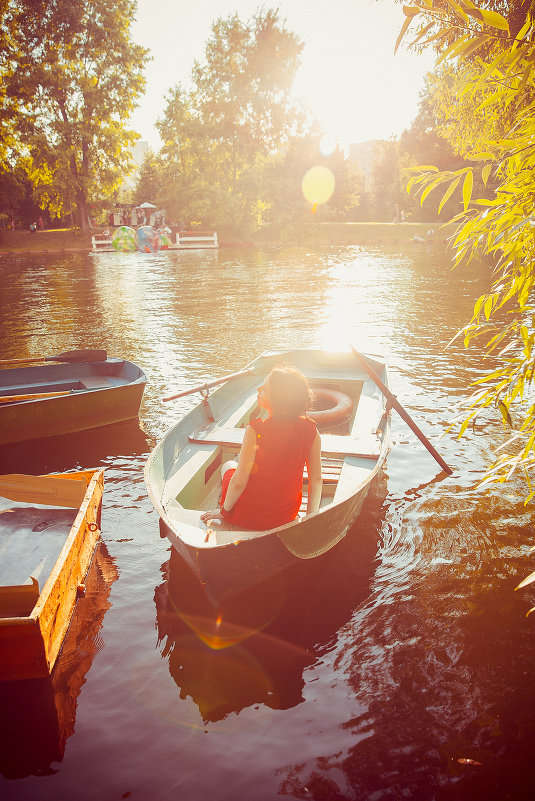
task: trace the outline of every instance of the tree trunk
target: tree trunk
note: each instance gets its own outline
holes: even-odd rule
[[[88,213],[87,202],[85,195],[79,192],[77,199],[78,222],[82,232],[87,233],[90,229]]]

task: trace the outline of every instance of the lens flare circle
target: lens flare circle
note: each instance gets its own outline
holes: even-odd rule
[[[330,169],[323,165],[316,165],[308,170],[304,176],[302,182],[302,191],[305,198],[310,204],[317,205],[327,202],[331,197],[334,191],[335,185],[335,179],[334,175]]]

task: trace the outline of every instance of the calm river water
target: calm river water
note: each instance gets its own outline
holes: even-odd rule
[[[398,799],[484,801],[533,799],[535,616],[524,617],[534,600],[534,591],[513,589],[533,568],[534,522],[516,483],[480,495],[474,488],[503,433],[493,414],[460,442],[445,431],[458,403],[483,367],[479,354],[456,341],[448,350],[443,347],[469,319],[473,302],[490,284],[486,268],[452,271],[442,246],[414,244],[404,246],[253,249],[143,254],[9,256],[0,260],[0,350],[3,358],[55,353],[75,348],[100,348],[140,364],[149,378],[138,424],[75,437],[67,441],[5,449],[1,471],[38,473],[102,465],[106,467],[101,544],[51,681],[1,688],[0,798],[27,800],[272,801],[277,798],[382,801]],[[188,625],[189,614],[209,615],[198,588],[158,532],[158,519],[144,491],[143,468],[148,453],[167,428],[199,399],[193,395],[165,405],[161,397],[241,368],[263,350],[304,346],[345,348],[350,341],[362,351],[384,354],[390,361],[392,389],[455,472],[448,479],[401,419],[394,413],[392,445],[385,470],[370,492],[362,515],[346,539],[327,557],[269,584],[244,602],[250,637],[222,651],[209,648]]]

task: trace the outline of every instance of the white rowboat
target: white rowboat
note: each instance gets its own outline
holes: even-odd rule
[[[390,415],[385,406],[385,399],[353,352],[333,354],[322,350],[296,350],[287,352],[264,354],[209,394],[209,388],[220,381],[205,385],[201,402],[165,434],[148,459],[145,469],[145,480],[149,496],[159,515],[161,535],[166,536],[200,580],[210,600],[216,604],[249,588],[300,560],[311,559],[328,551],[342,539],[360,512],[370,484],[385,460],[390,440]],[[300,369],[320,395],[341,395],[351,398],[350,409],[333,429],[332,415],[328,413],[331,428],[322,437],[323,493],[319,512],[305,517],[307,486],[306,468],[304,478],[302,511],[296,520],[272,530],[254,531],[235,528],[225,521],[207,526],[200,519],[201,513],[218,505],[221,464],[238,454],[247,422],[263,412],[257,406],[257,390],[273,367],[283,363]],[[368,356],[366,362],[388,387],[388,370],[384,363]]]

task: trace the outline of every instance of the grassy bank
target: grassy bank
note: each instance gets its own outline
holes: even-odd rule
[[[81,250],[86,252],[91,249],[91,235],[82,234],[78,229],[61,229],[57,230],[48,230],[32,232],[24,230],[8,231],[0,231],[0,252],[39,252],[76,251]]]
[[[297,244],[376,244],[392,242],[407,242],[422,239],[434,241],[444,241],[452,234],[453,226],[442,226],[425,223],[318,223],[299,236],[298,232],[291,240]],[[6,253],[79,251],[88,252],[91,248],[91,234],[83,234],[79,229],[60,229],[31,232],[27,231],[0,231],[0,252]],[[222,245],[243,242],[252,242],[260,246],[266,244],[280,244],[280,236],[266,228],[254,235],[236,236],[226,232],[224,228],[218,231],[219,240]]]
[[[301,235],[296,232],[293,241],[304,243],[329,244],[372,244],[393,242],[408,242],[421,239],[436,241],[444,241],[453,233],[454,227],[450,225],[443,225],[428,223],[391,223],[369,222],[342,223],[328,222],[314,225]],[[271,231],[266,227],[260,232],[251,236],[251,240],[257,243],[267,243],[278,239],[277,234]]]

